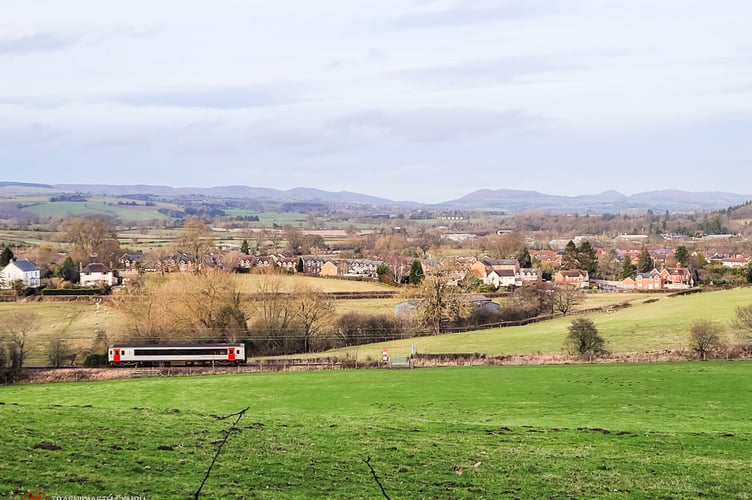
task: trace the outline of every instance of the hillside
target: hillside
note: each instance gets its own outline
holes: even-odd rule
[[[727,343],[735,342],[734,331],[730,324],[735,315],[736,307],[752,304],[752,287],[734,289],[679,296],[661,295],[630,295],[629,307],[619,308],[610,313],[602,312],[590,316],[607,342],[606,348],[611,352],[642,352],[686,349],[688,345],[689,331],[692,322],[699,319],[710,319],[723,325]],[[572,316],[522,326],[501,328],[400,340],[334,351],[330,354],[355,356],[359,359],[379,359],[382,350],[386,349],[394,355],[408,355],[414,342],[419,353],[481,353],[489,356],[517,354],[560,354]],[[613,294],[613,300],[618,303],[620,294]]]
[[[40,184],[0,181],[0,196],[53,195],[63,193],[81,193],[91,196],[132,197],[154,196],[172,199],[201,196],[219,200],[239,199],[280,203],[291,202],[313,202],[329,204],[336,206],[347,205],[378,207],[425,207],[472,210],[493,209],[516,213],[534,210],[558,213],[615,213],[652,210],[679,212],[718,210],[742,204],[752,199],[752,195],[721,192],[689,192],[674,190],[650,191],[627,196],[612,190],[597,194],[586,194],[575,196],[554,195],[531,191],[508,189],[483,189],[472,192],[460,198],[429,205],[406,200],[397,201],[349,191],[333,192],[313,188],[299,187],[286,190],[236,185],[209,187],[178,187],[143,185],[67,184]]]

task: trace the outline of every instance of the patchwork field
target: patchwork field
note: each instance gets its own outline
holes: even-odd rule
[[[51,495],[145,495],[150,498],[186,498],[195,495],[223,439],[228,438],[202,490],[204,498],[466,498],[749,498],[752,487],[749,465],[752,380],[750,362],[687,362],[646,364],[452,368],[407,370],[369,370],[231,375],[0,387],[0,440],[4,445],[0,466],[0,496],[17,497],[34,488]],[[219,419],[248,408],[247,413]]]

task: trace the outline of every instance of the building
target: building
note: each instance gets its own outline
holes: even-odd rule
[[[0,271],[0,288],[4,288],[8,289],[13,287],[14,282],[20,281],[24,287],[31,288],[35,288],[41,286],[41,278],[40,271],[31,261],[19,259],[11,262]]]
[[[553,282],[557,284],[562,284],[574,286],[578,288],[589,288],[589,276],[588,271],[579,269],[571,269],[569,270],[561,270],[556,272],[553,276]]]
[[[117,281],[112,271],[103,264],[99,263],[90,263],[80,271],[80,275],[79,282],[81,287],[113,286]]]

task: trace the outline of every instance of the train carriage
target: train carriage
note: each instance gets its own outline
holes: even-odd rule
[[[237,365],[246,363],[245,345],[241,343],[216,343],[212,344],[145,344],[141,345],[125,344],[116,344],[108,347],[108,360],[111,366],[160,366],[183,365],[187,366],[196,365]]]

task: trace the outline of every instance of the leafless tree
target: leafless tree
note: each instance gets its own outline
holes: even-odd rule
[[[327,326],[331,324],[334,313],[334,304],[331,298],[324,294],[322,290],[314,287],[305,286],[295,290],[291,298],[294,304],[294,312],[296,323],[298,323],[303,340],[303,351],[308,353],[311,349],[311,341],[315,336],[324,332]]]
[[[38,328],[41,318],[38,313],[27,311],[17,311],[7,315],[0,324],[0,337],[6,349],[10,370],[15,374],[19,374],[31,350],[31,334]]]
[[[257,286],[256,291],[249,305],[252,326],[250,336],[256,348],[260,353],[271,354],[280,354],[286,352],[291,348],[289,335],[295,315],[289,292],[283,290],[281,278],[273,269],[263,271],[264,276]]]
[[[739,342],[742,346],[746,346],[752,343],[752,305],[745,306],[739,306],[736,310],[736,316],[732,321],[732,325],[737,331]]]
[[[126,317],[124,334],[127,338],[150,343],[181,340],[194,341],[227,339],[235,341],[247,333],[244,313],[240,309],[239,295],[230,274],[217,270],[207,273],[182,273],[166,278],[158,276],[143,276],[114,297],[114,304]]]
[[[436,335],[441,333],[443,324],[448,323],[469,315],[472,306],[464,297],[464,291],[458,284],[460,278],[453,273],[451,268],[441,266],[425,276],[424,280],[418,285],[407,290],[406,297],[421,300],[417,311],[419,320],[423,324],[430,327]]]
[[[690,328],[690,347],[698,353],[703,361],[707,359],[707,355],[724,347],[724,343],[721,337],[721,326],[717,323],[704,319],[694,320]]]
[[[194,269],[198,271],[206,256],[211,252],[214,247],[214,235],[212,230],[200,217],[191,217],[185,220],[184,226],[179,235],[176,241],[176,250],[186,255],[194,265]]]
[[[76,260],[89,262],[95,253],[99,257],[98,250],[106,253],[105,257],[110,257],[110,253],[117,253],[118,249],[112,250],[113,246],[117,245],[115,223],[111,218],[100,216],[88,216],[75,218],[65,222],[61,227],[63,241],[71,243],[73,256]]]
[[[581,303],[583,299],[582,292],[572,285],[559,284],[554,286],[551,295],[552,312],[558,312],[566,316],[577,304]]]
[[[65,339],[61,335],[56,335],[49,341],[48,346],[47,357],[50,365],[57,368],[63,366],[64,361],[71,359],[70,349]]]

